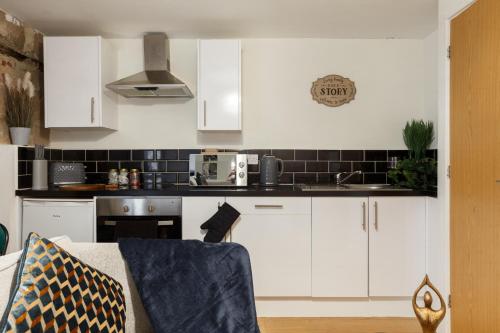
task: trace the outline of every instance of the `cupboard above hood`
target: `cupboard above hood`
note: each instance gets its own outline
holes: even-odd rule
[[[132,75],[106,85],[107,88],[127,98],[146,97],[179,98],[192,98],[193,94],[187,85],[170,72],[170,52],[169,41],[165,33],[147,33],[144,37],[144,58],[145,70],[136,74]]]

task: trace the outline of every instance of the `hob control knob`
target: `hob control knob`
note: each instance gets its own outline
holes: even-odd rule
[[[240,178],[244,178],[245,177],[245,173],[244,172],[240,172],[239,175]]]
[[[129,211],[129,207],[126,205],[123,206],[123,211],[126,213],[130,212]]]
[[[245,163],[244,162],[240,162],[239,165],[240,168],[244,168],[245,167]]]

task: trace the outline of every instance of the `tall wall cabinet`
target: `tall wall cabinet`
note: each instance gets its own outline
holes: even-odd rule
[[[198,40],[198,130],[209,131],[237,131],[241,130],[241,44],[239,40]]]
[[[98,36],[88,37],[44,37],[44,69],[45,111],[45,128],[102,128],[117,129],[117,95],[104,87],[104,85],[116,79],[116,56],[109,42]]]

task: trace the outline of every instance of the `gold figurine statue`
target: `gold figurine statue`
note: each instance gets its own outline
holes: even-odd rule
[[[426,275],[423,281],[420,285],[418,289],[414,293],[412,302],[414,311],[421,326],[423,330],[423,333],[436,333],[437,328],[445,316],[446,314],[446,305],[444,300],[442,296],[432,283],[430,281],[428,276]],[[432,307],[433,299],[431,293],[428,291],[425,292],[424,297],[424,307],[417,306],[417,297],[420,292],[425,286],[427,286],[436,293],[440,300],[441,306],[439,310],[434,310]]]

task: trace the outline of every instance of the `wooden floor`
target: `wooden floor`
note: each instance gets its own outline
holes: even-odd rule
[[[422,331],[416,319],[410,318],[259,318],[259,322],[261,333],[421,333]]]

